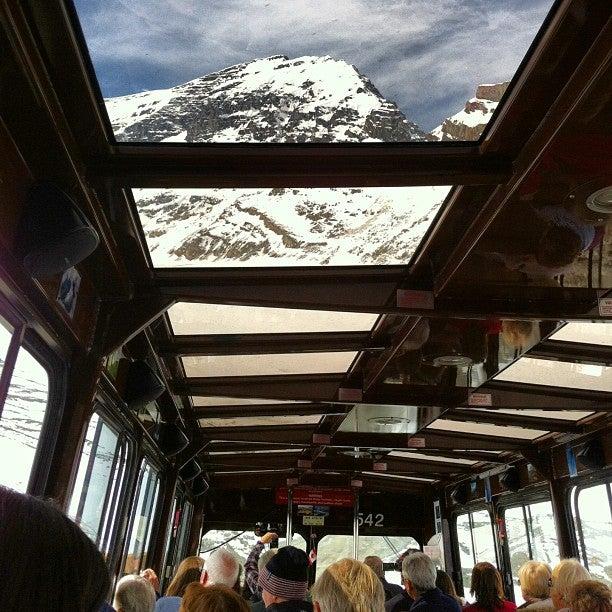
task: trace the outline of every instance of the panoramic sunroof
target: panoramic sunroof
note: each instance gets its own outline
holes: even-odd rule
[[[263,307],[240,306],[231,305],[179,302],[171,307],[168,312],[174,335],[205,334],[246,334],[269,333],[298,333],[370,331],[379,316],[375,314]]]
[[[551,7],[553,0],[465,0],[461,2],[400,0],[392,3],[376,0],[305,1],[221,0],[211,3],[153,0],[144,4],[116,0],[74,0],[116,140],[136,142],[394,142],[478,139]]]
[[[430,226],[450,190],[449,186],[426,186],[422,187],[295,189],[135,189],[133,193],[154,267],[255,267],[407,264]]]

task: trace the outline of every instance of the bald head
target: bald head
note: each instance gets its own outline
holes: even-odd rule
[[[381,558],[377,556],[367,556],[364,560],[364,564],[371,568],[374,573],[381,579],[384,575],[384,569],[383,562]]]

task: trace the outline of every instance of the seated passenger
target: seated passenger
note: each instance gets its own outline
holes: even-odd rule
[[[153,587],[156,595],[157,600],[161,595],[160,584],[159,579],[155,571],[150,568],[148,568],[140,572],[140,576],[146,579]]]
[[[496,568],[491,564],[486,562],[475,564],[472,573],[470,592],[475,598],[476,602],[465,607],[463,612],[514,612],[517,606],[512,602],[506,600],[504,593],[503,586],[500,574]]]
[[[97,612],[101,607],[110,588],[110,580],[103,556],[79,527],[50,502],[0,487],[0,610],[4,611],[87,612]]]
[[[312,612],[312,606],[306,599],[308,583],[307,575],[308,571],[308,558],[305,552],[293,546],[287,546],[280,549],[277,554],[273,556],[259,574],[258,584],[262,592],[262,598],[267,610],[278,612]]]
[[[201,570],[198,564],[194,564],[192,556],[182,562],[174,577],[166,591],[166,595],[157,600],[155,607],[155,612],[177,612],[180,606],[181,600],[188,585],[194,582],[199,583],[201,576]],[[203,559],[198,558],[201,564]]]
[[[225,586],[219,585],[206,587],[198,583],[193,583],[188,586],[185,592],[180,608],[180,612],[249,612],[249,607],[245,600],[233,590]]]
[[[240,565],[238,560],[234,554],[229,550],[225,548],[217,548],[209,557],[206,562],[200,581],[203,586],[207,587],[215,585],[221,585],[233,589],[238,581],[240,573]]]
[[[330,565],[317,580],[311,590],[315,612],[384,612],[384,592],[381,581],[371,569],[363,563],[352,559],[344,559]]]
[[[434,562],[426,554],[418,552],[406,557],[402,564],[402,574],[407,593],[415,601],[410,608],[397,607],[393,610],[404,610],[408,609],[418,612],[460,612],[461,608],[458,602],[441,591],[436,585],[437,572]]]
[[[578,582],[592,579],[589,573],[576,559],[564,559],[552,570],[552,579],[551,596],[555,610],[565,610],[569,609],[569,595],[572,588]]]
[[[436,586],[445,594],[457,601],[461,607],[466,604],[458,595],[453,581],[449,575],[445,571],[438,569],[436,573]]]
[[[612,591],[607,585],[595,580],[585,580],[576,583],[572,588],[569,594],[569,604],[572,612],[612,612]]]
[[[400,585],[392,584],[386,581],[384,570],[384,565],[382,559],[377,556],[367,556],[364,560],[364,564],[368,566],[380,580],[382,584],[385,596],[385,600],[387,601],[396,596],[401,594],[403,590]]]
[[[253,595],[255,601],[261,601],[261,590],[258,585],[258,579],[260,571],[279,549],[270,549],[262,553],[264,546],[278,539],[278,535],[272,532],[268,532],[262,536],[260,540],[254,546],[246,560],[244,565],[245,573],[245,581],[247,586]]]
[[[412,605],[413,600],[407,591],[403,589],[401,593],[388,600],[385,604],[385,612],[409,610]],[[409,548],[395,561],[395,569],[401,574],[403,580],[403,565],[406,558],[410,555],[421,552],[420,549]]]
[[[126,575],[118,581],[115,593],[113,606],[117,612],[153,612],[155,607],[156,600],[154,587],[145,578],[134,575]]]
[[[552,577],[551,569],[547,564],[534,561],[529,561],[520,568],[518,573],[521,590],[525,603],[518,607],[518,609],[553,609],[553,603],[550,597],[550,588]]]

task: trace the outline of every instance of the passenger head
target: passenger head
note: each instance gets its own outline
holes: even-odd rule
[[[276,553],[278,552],[278,548],[271,548],[271,549],[264,551],[260,556],[258,560],[258,571],[261,572],[262,570]]]
[[[198,583],[193,583],[188,586],[182,599],[179,612],[250,612],[249,605],[234,590],[222,585],[217,585],[206,587]]]
[[[552,575],[550,567],[547,564],[535,561],[529,561],[519,568],[518,575],[522,594],[524,599],[529,602],[530,601],[545,599],[549,598],[550,594],[550,587]]]
[[[578,582],[592,579],[589,573],[576,559],[564,559],[552,570],[552,585],[550,595],[556,610],[569,607],[569,594],[573,586]]]
[[[460,602],[460,600],[457,594],[455,586],[451,578],[445,571],[438,569],[436,572],[436,585],[442,592],[456,600]]]
[[[206,562],[201,581],[204,586],[221,585],[232,588],[236,585],[240,572],[240,566],[238,561],[234,554],[227,549],[223,548],[219,548],[212,553]]]
[[[595,580],[586,580],[575,583],[570,591],[568,604],[572,612],[612,612],[612,591],[607,585]]]
[[[498,606],[505,600],[503,586],[500,574],[496,568],[491,564],[487,562],[483,562],[475,565],[472,571],[470,593],[475,597],[476,601],[481,607],[493,609]]]
[[[383,562],[381,558],[377,556],[367,556],[364,560],[364,564],[368,566],[374,572],[376,576],[382,579],[384,576],[384,566]]]
[[[132,575],[127,575],[119,580],[116,587],[113,606],[117,612],[153,612],[155,607],[156,599],[155,591],[151,583],[143,577]]]
[[[358,561],[351,559],[344,559],[330,565],[317,580],[311,590],[315,612],[383,612],[385,608],[385,595],[381,581],[370,567]]]
[[[414,598],[425,592],[436,588],[436,580],[437,576],[435,564],[426,554],[420,552],[407,555],[402,562],[402,575],[407,592]]]
[[[202,573],[197,567],[188,567],[178,571],[166,591],[166,596],[175,596],[182,597],[188,585],[195,582],[199,583],[201,578]]]
[[[82,532],[80,528],[51,503],[37,498],[0,487],[0,610],[44,610],[48,612],[62,612],[69,610],[76,612],[97,612],[109,591],[110,581],[104,559],[91,540]]]
[[[258,583],[262,590],[262,598],[266,607],[272,604],[290,600],[304,600],[306,596],[308,583],[307,577],[308,565],[308,559],[305,552],[293,546],[287,546],[280,549],[277,554],[273,556],[259,574]]]

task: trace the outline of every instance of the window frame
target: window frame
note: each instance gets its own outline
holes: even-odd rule
[[[18,311],[4,296],[0,293],[0,316],[13,328],[11,341],[7,350],[6,360],[9,364],[9,369],[3,367],[0,377],[0,421],[2,417],[2,411],[9,392],[19,351],[22,347],[34,358],[46,372],[48,379],[46,408],[26,490],[28,494],[41,496],[45,494],[60,428],[64,413],[67,376],[66,362],[62,355],[51,349],[29,325],[27,318]],[[8,359],[11,351],[13,361],[11,364]]]

